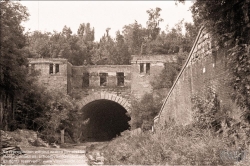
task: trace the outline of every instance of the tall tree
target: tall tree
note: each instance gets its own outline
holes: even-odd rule
[[[156,8],[154,11],[153,9],[147,10],[147,12],[149,16],[147,23],[148,37],[149,39],[154,40],[155,40],[160,31],[159,23],[163,21],[163,20],[164,19],[160,18],[160,14],[161,8],[157,7]]]
[[[1,11],[0,10],[1,17],[1,43],[0,72],[0,93],[1,115],[0,120],[1,118],[1,124],[5,124],[5,129],[7,129],[8,123],[10,117],[13,112],[13,103],[17,94],[28,86],[26,80],[27,72],[26,68],[27,64],[26,56],[27,58],[28,52],[23,48],[26,44],[26,40],[25,36],[23,32],[24,28],[21,25],[22,21],[26,21],[29,15],[26,8],[19,3],[7,1],[0,1]]]
[[[63,35],[67,38],[65,39],[69,39],[71,37],[72,33],[71,29],[65,25],[63,28],[62,32],[62,36]]]
[[[123,32],[125,41],[127,44],[128,45],[130,54],[134,55],[138,54],[136,55],[140,54],[141,50],[141,47],[147,37],[147,32],[146,28],[143,28],[141,24],[137,24],[139,23],[135,20],[136,21],[132,24],[126,25],[123,27]]]
[[[116,33],[115,50],[116,51],[115,54],[111,55],[110,58],[112,62],[112,64],[120,65],[124,65],[129,64],[130,60],[130,55],[128,51],[128,47],[124,40],[124,36],[118,31]]]
[[[47,32],[43,33],[39,31],[35,31],[30,34],[29,34],[28,38],[28,42],[29,46],[28,49],[33,53],[32,55],[37,58],[40,57],[46,58],[47,57],[51,57],[51,53],[50,46],[51,48],[50,37],[51,33]]]

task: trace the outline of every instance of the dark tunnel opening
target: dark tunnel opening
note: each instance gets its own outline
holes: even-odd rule
[[[130,128],[129,122],[131,118],[127,115],[127,110],[119,104],[115,102],[108,100],[100,99],[102,100],[97,100],[89,103],[82,108],[83,114],[83,120],[89,119],[89,122],[82,127],[82,141],[88,141],[86,142],[95,141],[108,141],[120,135],[120,133]]]

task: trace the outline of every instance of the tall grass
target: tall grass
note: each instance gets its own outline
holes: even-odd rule
[[[237,159],[229,159],[222,156],[222,151],[232,151],[236,152],[238,150],[237,147],[231,145],[227,140],[217,136],[213,134],[208,130],[203,130],[195,128],[191,126],[182,127],[174,126],[169,126],[162,130],[158,131],[156,135],[149,132],[134,136],[131,136],[127,130],[122,136],[115,139],[103,150],[105,159],[105,164],[110,165],[168,165],[166,164],[173,165],[231,165],[235,164],[242,165],[250,165],[249,160],[245,159],[240,162],[236,162]],[[249,153],[246,157],[250,158]]]
[[[239,107],[236,103],[232,102],[231,104],[223,105],[220,102],[219,96],[209,87],[203,97],[198,94],[192,97],[193,107],[192,109],[194,121],[189,126],[178,126],[173,123],[175,122],[169,122],[163,126],[157,128],[155,133],[145,132],[138,135],[131,135],[127,130],[122,136],[115,139],[103,150],[105,159],[105,164],[128,165],[154,165],[158,164],[163,165],[230,165],[250,166],[250,135],[249,110]],[[138,102],[138,109],[136,106],[135,110],[139,110],[139,106],[144,109],[142,111],[152,107]],[[139,119],[140,117],[134,117],[135,121]]]

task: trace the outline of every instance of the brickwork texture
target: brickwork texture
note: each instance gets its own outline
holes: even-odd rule
[[[161,109],[159,114],[154,118],[155,126],[162,126],[167,122],[174,121],[180,125],[186,125],[192,123],[192,103],[191,99],[194,95],[198,96],[202,96],[206,93],[208,88],[211,88],[218,96],[221,104],[225,104],[231,102],[230,97],[230,90],[227,84],[228,84],[229,73],[226,67],[227,67],[225,54],[223,50],[216,51],[216,46],[213,42],[212,38],[208,32],[207,33],[204,27],[200,30],[193,47],[186,62],[183,67],[167,96]]]

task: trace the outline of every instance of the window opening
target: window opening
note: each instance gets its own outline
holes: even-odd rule
[[[83,73],[82,87],[85,88],[85,87],[89,87],[89,73]]]
[[[56,66],[56,70],[55,73],[58,73],[59,71],[59,64],[56,64],[55,68]]]
[[[100,75],[100,86],[106,86],[107,84],[107,78],[108,74],[106,73],[102,73],[98,74]]]
[[[49,67],[49,74],[53,74],[53,64],[50,64]]]
[[[140,73],[143,73],[144,71],[144,63],[140,63]]]
[[[146,73],[149,74],[150,74],[150,63],[146,63]]]
[[[117,72],[117,86],[124,86],[124,73],[122,72]]]

